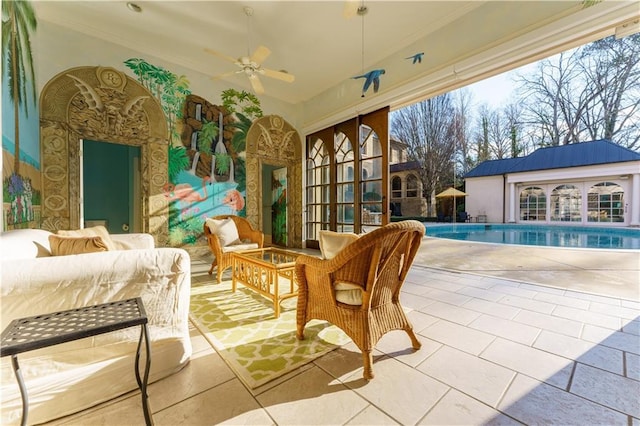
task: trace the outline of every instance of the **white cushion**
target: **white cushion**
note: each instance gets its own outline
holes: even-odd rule
[[[322,259],[331,259],[337,255],[340,251],[352,242],[358,239],[359,235],[352,233],[342,233],[326,230],[319,230],[319,243]]]
[[[39,229],[17,229],[3,232],[0,236],[0,249],[1,256],[0,260],[20,259],[42,257],[46,257],[51,256],[50,246],[48,238],[52,233],[48,231]]]
[[[362,287],[358,285],[353,284],[344,282],[336,282],[334,287],[336,291],[336,300],[342,303],[352,305],[362,305]]]
[[[224,252],[234,252],[238,251],[254,249],[258,249],[259,247],[257,243],[241,243],[223,247],[222,250]]]
[[[215,219],[207,218],[206,222],[212,234],[215,234],[219,238],[221,246],[224,247],[240,243],[239,235],[236,224],[231,218],[221,219]]]

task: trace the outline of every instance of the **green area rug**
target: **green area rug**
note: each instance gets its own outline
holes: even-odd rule
[[[296,297],[282,301],[280,318],[275,319],[272,302],[240,284],[235,294],[231,291],[231,281],[224,281],[220,284],[208,283],[194,283],[191,292],[191,319],[211,344],[246,385],[252,389],[260,386],[297,368],[348,342],[349,338],[338,328],[323,321],[311,320],[305,328],[305,340],[300,341],[296,339]]]

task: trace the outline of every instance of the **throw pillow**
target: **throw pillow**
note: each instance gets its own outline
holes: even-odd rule
[[[236,224],[232,218],[220,219],[215,219],[207,218],[206,222],[212,234],[215,234],[219,238],[221,246],[224,247],[240,243],[241,242]]]
[[[54,235],[49,235],[49,242],[53,256],[61,256],[79,254],[107,251],[109,250],[101,236],[81,237],[74,237]]]
[[[331,259],[336,256],[339,252],[349,244],[359,238],[359,235],[352,233],[342,233],[325,230],[321,230],[319,233],[319,243],[322,259]]]
[[[118,250],[115,244],[112,240],[106,228],[101,225],[96,226],[77,230],[58,230],[56,234],[61,236],[76,237],[92,237],[96,236],[101,237],[108,250]]]

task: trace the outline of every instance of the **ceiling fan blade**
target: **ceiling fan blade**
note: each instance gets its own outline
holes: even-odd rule
[[[243,72],[242,70],[236,70],[238,71],[233,71],[221,74],[214,76],[211,77],[212,80],[218,80],[226,77],[231,75]]]
[[[264,88],[262,84],[257,75],[253,75],[249,76],[249,79],[256,94],[264,94]]]
[[[258,65],[259,65],[272,53],[269,49],[264,46],[259,46],[253,53],[250,58],[250,60]]]
[[[203,49],[208,53],[226,60],[232,63],[237,63],[238,61],[237,59],[232,57],[216,51],[208,48]]]
[[[280,71],[276,71],[268,69],[261,69],[261,73],[268,77],[274,78],[280,80],[291,83],[295,80],[295,76],[291,74],[284,72]]]

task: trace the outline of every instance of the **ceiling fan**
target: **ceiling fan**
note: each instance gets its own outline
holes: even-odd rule
[[[243,73],[247,75],[256,94],[264,94],[264,88],[259,78],[259,74],[272,78],[291,83],[295,80],[295,76],[284,71],[277,71],[261,67],[266,58],[271,54],[271,50],[266,47],[261,45],[256,48],[253,54],[236,58],[226,55],[211,49],[205,48],[206,52],[233,63],[241,69],[226,73],[213,77],[215,79],[221,78],[238,73]],[[244,10],[246,15],[250,18],[253,14],[253,9],[245,6]]]

